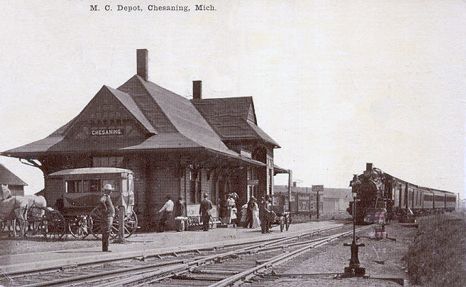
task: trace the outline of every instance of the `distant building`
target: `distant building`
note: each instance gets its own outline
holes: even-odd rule
[[[349,205],[349,203],[352,199],[351,189],[341,188],[324,188],[323,205],[323,214],[334,214],[345,213]]]
[[[330,215],[346,213],[346,208],[348,207],[351,200],[351,188],[328,188],[324,187],[324,192],[319,194],[319,214],[324,215]],[[294,213],[297,211],[301,213],[308,213],[317,214],[317,193],[313,191],[311,187],[298,187],[295,181],[291,187],[291,212]],[[286,207],[288,207],[288,185],[274,185],[274,198],[277,200],[283,200]]]
[[[24,186],[27,186],[27,183],[26,183],[0,163],[0,184],[7,185],[12,193],[13,196],[24,196]]]

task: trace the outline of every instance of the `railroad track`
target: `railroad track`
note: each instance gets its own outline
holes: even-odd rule
[[[143,276],[140,278],[129,278],[124,281],[118,282],[118,286],[208,286],[213,287],[236,286],[248,281],[257,276],[261,276],[274,267],[301,255],[313,248],[317,248],[340,238],[351,235],[352,230],[305,240],[302,238],[293,243],[279,242],[260,248],[246,252],[238,250],[233,260],[217,261],[213,264],[205,265],[187,269],[180,272],[166,275],[149,279],[152,275]],[[357,232],[368,228],[367,226],[358,229]],[[110,285],[102,285],[102,287],[112,286]]]
[[[346,226],[319,230],[288,237],[283,237],[252,242],[210,247],[212,248],[185,250],[181,252],[160,253],[145,257],[133,258],[122,258],[97,262],[80,266],[67,266],[62,268],[8,275],[0,283],[6,286],[126,286],[158,286],[177,285],[186,286],[220,284],[215,286],[226,286],[231,285],[233,281],[247,280],[252,276],[275,265],[290,259],[296,254],[300,254],[307,249],[320,246],[345,235],[352,231],[339,232],[341,228],[349,228]]]

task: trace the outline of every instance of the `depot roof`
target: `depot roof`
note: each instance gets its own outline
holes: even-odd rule
[[[257,126],[252,98],[208,99],[197,101],[192,101],[142,78],[138,75],[135,75],[117,89],[106,86],[102,87],[81,112],[69,122],[45,138],[1,153],[8,156],[34,159],[48,154],[84,152],[173,150],[192,149],[202,149],[257,165],[263,165],[263,163],[242,157],[236,152],[229,149],[223,141],[235,139],[240,140],[246,139],[259,140],[278,148],[278,144]],[[95,131],[97,135],[122,134],[118,137],[87,137],[83,134],[92,132],[90,122],[98,126],[108,126],[127,125],[131,121],[131,126],[122,130],[115,128]]]

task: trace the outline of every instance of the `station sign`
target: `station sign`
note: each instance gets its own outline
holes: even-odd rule
[[[314,192],[318,192],[322,193],[324,190],[324,186],[322,185],[312,185],[311,191],[312,190]]]
[[[124,135],[124,129],[120,128],[99,128],[95,129],[91,129],[90,133],[92,137],[93,136],[109,136],[120,135]]]
[[[249,185],[258,185],[259,184],[259,180],[257,179],[253,179],[255,180],[248,180],[247,183]]]

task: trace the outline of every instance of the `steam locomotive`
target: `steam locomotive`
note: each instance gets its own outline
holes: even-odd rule
[[[370,223],[374,223],[382,217],[384,221],[390,220],[396,218],[402,221],[412,221],[417,216],[435,213],[450,212],[455,210],[457,197],[454,193],[446,191],[419,186],[395,177],[379,169],[372,166],[372,163],[367,163],[365,171],[359,175],[354,175],[350,183],[353,194],[356,193],[356,205],[354,217],[357,224]],[[353,216],[353,202],[351,202],[347,210]]]

